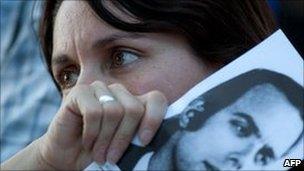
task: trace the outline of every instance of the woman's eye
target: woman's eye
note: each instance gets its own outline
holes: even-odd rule
[[[76,84],[79,74],[78,70],[74,69],[67,69],[63,71],[62,72],[59,76],[59,84],[63,90],[64,89],[70,88],[72,87]]]
[[[118,51],[113,54],[111,67],[116,68],[121,67],[121,66],[129,64],[135,61],[139,58],[135,53],[128,51]]]
[[[230,121],[230,123],[234,132],[235,132],[237,136],[242,137],[247,137],[251,136],[253,132],[252,128],[246,120],[240,119],[234,119]]]

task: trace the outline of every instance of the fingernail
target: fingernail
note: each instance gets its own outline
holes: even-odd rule
[[[144,147],[144,146],[140,139],[138,134],[136,134],[133,139],[132,142],[132,144],[139,146]]]
[[[109,150],[107,157],[107,161],[113,164],[115,164],[117,161],[119,157],[119,153],[118,150],[114,149],[110,149],[112,150]]]
[[[152,131],[148,129],[144,129],[140,136],[141,137],[141,141],[144,146],[145,146],[151,141],[153,134],[153,132]]]
[[[106,163],[100,166],[99,167],[104,171],[120,171],[120,168],[114,164],[109,163],[111,162],[106,162]]]

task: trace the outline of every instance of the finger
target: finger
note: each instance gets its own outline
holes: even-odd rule
[[[108,147],[111,141],[122,118],[123,118],[124,110],[123,106],[120,104],[118,100],[112,100],[114,101],[110,101],[104,102],[102,103],[103,113],[103,118],[99,134],[94,144],[93,151],[93,159],[98,162],[100,163],[104,163],[105,161],[105,155]],[[106,85],[101,82],[94,82],[93,85],[95,88],[95,93],[97,97],[100,97],[105,95],[107,96],[111,96],[116,99],[116,98],[111,92]]]
[[[90,149],[94,141],[98,134],[100,128],[100,124],[102,115],[102,109],[100,104],[96,98],[94,92],[94,90],[89,86],[80,86],[75,90],[74,90],[71,96],[72,105],[71,109],[74,110],[78,111],[83,118],[83,130],[82,139],[85,149]]]
[[[111,91],[120,102],[123,105],[125,114],[111,142],[107,155],[107,160],[111,163],[115,163],[119,160],[123,153],[127,148],[131,141],[134,136],[134,134],[143,115],[145,110],[143,104],[125,88],[122,85],[118,84],[114,84],[109,86],[109,88]]]
[[[153,91],[149,93],[139,97],[139,99],[143,101],[145,104],[146,108],[145,113],[142,119],[142,121],[139,127],[138,132],[139,137],[143,145],[145,146],[150,143],[150,142],[156,133],[161,124],[166,113],[167,107],[167,100],[166,98],[161,92],[157,91]]]
[[[106,96],[115,98],[111,92],[108,88],[107,85],[100,81],[95,81],[90,85],[92,86],[94,90],[94,94],[96,98],[96,99],[100,100],[100,97],[102,97]],[[100,105],[103,105],[104,103],[103,101],[99,101]],[[111,100],[105,102],[113,102],[111,101],[115,102],[115,99]]]

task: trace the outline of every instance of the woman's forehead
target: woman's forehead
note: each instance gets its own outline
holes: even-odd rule
[[[93,31],[89,29],[95,28],[89,26],[96,26],[104,24],[102,20],[99,20],[96,16],[93,11],[86,2],[80,1],[63,1],[59,9],[55,18],[54,31],[56,34],[56,31],[65,32],[80,31],[84,30]]]
[[[94,18],[103,22],[103,21],[94,11],[88,3],[89,2],[83,1],[63,1],[57,13],[61,13],[65,15],[62,17],[69,18],[73,18],[79,19],[75,21],[81,21],[79,20],[87,16],[87,19],[91,19]],[[123,21],[133,23],[137,23],[140,21],[134,18],[137,18],[131,14],[127,11],[119,8],[110,1],[103,1],[103,7],[110,12],[114,16],[122,20]]]
[[[80,48],[87,49],[92,46],[92,43],[97,41],[97,39],[101,39],[106,36],[120,31],[108,25],[102,20],[97,18],[93,11],[86,2],[80,1],[63,1],[59,9],[55,19],[54,29],[53,36],[53,56],[59,56],[59,54],[69,53],[68,56],[79,56],[79,54],[74,54],[76,49]]]
[[[55,19],[53,38],[54,46],[54,51],[65,51],[71,48],[67,46],[72,46],[71,41],[77,42],[82,42],[86,45],[89,45],[89,43],[98,41],[95,39],[102,39],[109,36],[113,34],[127,34],[128,32],[123,31],[113,27],[100,18],[98,16],[89,5],[86,1],[63,1],[59,9]],[[135,20],[131,18],[127,13],[117,9],[112,3],[105,1],[105,7],[112,12],[116,16],[128,22],[132,20],[134,22]],[[66,48],[61,50],[64,46]]]
[[[57,12],[55,20],[56,19],[57,21],[57,18],[65,18],[67,22],[68,21],[73,22],[75,21],[73,19],[77,18],[81,19],[85,17],[91,16],[93,13],[92,9],[89,6],[86,2],[82,1],[63,1],[60,6]],[[67,23],[65,24],[69,24],[71,23]],[[77,20],[80,21],[82,20]]]

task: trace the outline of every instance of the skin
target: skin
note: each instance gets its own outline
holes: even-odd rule
[[[93,160],[102,163],[107,160],[111,163],[117,162],[136,133],[143,145],[148,144],[157,130],[165,114],[167,103],[173,102],[194,85],[214,71],[205,65],[198,57],[193,55],[193,51],[181,35],[166,33],[128,33],[114,28],[98,18],[84,1],[64,1],[60,7],[55,19],[53,38],[52,69],[56,82],[60,85],[63,95],[62,103],[46,134],[39,139],[35,144],[28,147],[3,165],[3,168],[16,169],[20,168],[37,169],[85,169]],[[115,101],[100,104],[97,98],[104,95],[114,96]],[[133,19],[117,10],[112,4],[108,4],[109,9],[113,10],[115,14],[127,20]],[[30,161],[18,163],[30,154],[39,159],[39,164]]]
[[[163,158],[172,158],[172,155],[176,155],[175,160],[176,165],[172,167],[180,170],[202,170],[211,169],[206,166],[206,162],[213,166],[212,170],[235,170],[239,169],[246,170],[260,170],[282,157],[282,156],[297,139],[303,129],[303,122],[299,115],[299,111],[288,101],[284,95],[273,86],[269,84],[265,84],[256,86],[239,98],[236,102],[214,114],[211,118],[207,120],[203,127],[196,131],[192,132],[187,131],[179,132],[179,138],[173,135],[173,138],[178,139],[171,143],[171,147],[167,146],[169,151],[165,149],[161,150],[160,154],[156,154],[152,160],[150,168],[155,169],[160,167],[157,162],[157,157]],[[258,131],[252,131],[254,127],[244,116],[250,116]],[[165,169],[173,166],[171,165],[165,165]]]
[[[81,70],[76,84],[89,84],[96,80],[102,81],[108,85],[115,83],[121,83],[133,94],[140,95],[152,90],[159,90],[163,92],[167,98],[169,102],[173,102],[192,86],[206,76],[212,70],[196,57],[192,54],[192,50],[187,43],[182,37],[175,34],[138,34],[136,35],[118,30],[110,26],[103,21],[95,17],[91,9],[83,2],[63,2],[58,12],[56,19],[54,31],[54,41],[53,58],[64,55],[69,55],[68,62],[75,62],[74,65],[79,65]],[[108,52],[112,50],[123,51],[129,51],[137,54],[138,59],[130,61],[128,65],[115,66],[114,55]],[[114,35],[122,36],[123,37],[115,41],[109,42],[98,47],[94,46],[97,41],[104,40]],[[54,75],[58,75],[61,65],[57,66],[53,65],[53,71]],[[63,93],[66,94],[66,89]]]

